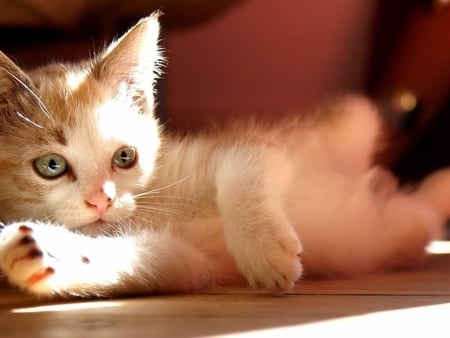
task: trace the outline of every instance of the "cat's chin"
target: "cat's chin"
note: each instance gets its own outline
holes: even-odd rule
[[[76,229],[82,233],[94,235],[103,233],[107,233],[111,229],[111,225],[110,225],[106,222],[102,220],[97,220],[97,221],[87,224],[81,226]]]
[[[97,221],[81,226],[84,227],[100,227],[106,225],[106,222],[102,220],[97,220]]]

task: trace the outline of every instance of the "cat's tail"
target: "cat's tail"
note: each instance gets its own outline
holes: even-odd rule
[[[448,168],[441,169],[431,174],[424,179],[419,186],[416,192],[418,196],[426,201],[432,207],[445,219],[450,220],[450,167]]]

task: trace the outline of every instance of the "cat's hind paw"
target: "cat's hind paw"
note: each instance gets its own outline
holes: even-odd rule
[[[303,271],[303,267],[300,260],[302,249],[299,239],[293,234],[282,236],[279,233],[277,237],[267,236],[262,236],[256,240],[248,241],[240,251],[237,261],[242,272],[245,276],[250,286],[257,288],[265,288],[273,292],[286,292],[293,288],[295,284],[300,278]]]

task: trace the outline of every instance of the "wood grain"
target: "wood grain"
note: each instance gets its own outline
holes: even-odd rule
[[[389,338],[396,332],[402,336],[412,335],[417,336],[433,331],[433,337],[450,337],[450,328],[447,323],[450,317],[450,255],[431,255],[421,268],[346,280],[302,280],[293,291],[285,295],[271,295],[264,292],[245,288],[227,288],[212,290],[204,294],[182,295],[158,295],[123,299],[103,300],[48,301],[38,300],[14,290],[3,284],[0,289],[0,336],[5,338],[44,337],[211,337],[225,336],[236,337],[306,336],[315,335],[339,337],[344,336],[367,337],[384,335]]]

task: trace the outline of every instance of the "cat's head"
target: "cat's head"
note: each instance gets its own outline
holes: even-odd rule
[[[158,47],[159,31],[158,14],[153,14],[140,21],[131,29],[92,60],[76,64],[56,63],[25,73],[0,51],[0,220],[8,222],[28,218],[53,221],[74,228],[95,222],[100,218],[108,222],[128,217],[135,208],[134,195],[140,193],[152,178],[160,142],[159,127],[154,115],[154,86],[161,62],[160,51]]]

